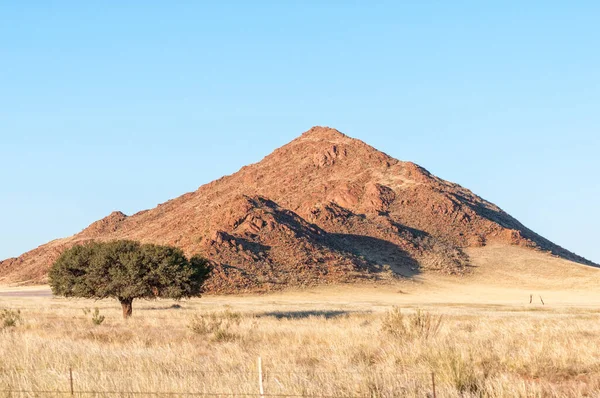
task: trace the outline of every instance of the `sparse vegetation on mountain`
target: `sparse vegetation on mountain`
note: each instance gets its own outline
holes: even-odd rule
[[[149,244],[142,244],[132,241],[122,240],[107,242],[92,242],[82,245],[77,245],[65,251],[52,266],[49,275],[49,280],[53,293],[59,296],[97,299],[112,298],[118,299],[122,306],[124,318],[132,316],[132,300],[140,298],[144,299],[165,298],[178,299],[201,296],[203,284],[211,271],[208,261],[201,257],[194,256],[188,260],[179,248]]]

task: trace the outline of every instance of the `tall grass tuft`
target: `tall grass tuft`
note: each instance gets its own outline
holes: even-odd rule
[[[417,308],[415,313],[408,315],[404,315],[399,307],[393,307],[384,317],[381,328],[383,332],[398,338],[416,339],[414,338],[428,339],[433,337],[438,334],[441,328],[443,318]]]
[[[0,313],[0,322],[3,328],[11,328],[15,327],[22,322],[21,310],[3,309]]]
[[[239,325],[241,320],[241,314],[228,311],[220,313],[211,313],[193,316],[190,322],[189,327],[192,332],[196,334],[209,337],[214,342],[232,341],[238,338],[238,335],[231,330]]]

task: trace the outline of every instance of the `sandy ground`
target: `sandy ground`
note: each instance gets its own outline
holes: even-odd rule
[[[53,297],[49,286],[38,286],[18,287],[4,286],[0,286],[0,297]]]

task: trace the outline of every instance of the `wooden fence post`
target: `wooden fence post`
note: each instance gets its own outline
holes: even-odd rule
[[[259,386],[260,396],[263,397],[264,397],[263,375],[262,370],[262,360],[260,356],[258,358],[258,368]]]
[[[69,370],[70,389],[70,392],[71,396],[74,396],[73,376],[72,371],[72,367],[70,367]]]
[[[433,398],[436,398],[436,389],[435,378],[435,374],[433,371],[431,374],[432,384],[432,386]]]

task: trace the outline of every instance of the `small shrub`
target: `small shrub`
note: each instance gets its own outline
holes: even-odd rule
[[[100,310],[96,307],[93,312],[88,308],[83,308],[82,310],[84,314],[86,317],[91,314],[91,320],[94,325],[100,325],[104,322],[105,318],[105,316],[100,314]]]
[[[20,310],[3,309],[0,313],[0,322],[4,328],[16,327],[18,324],[22,323],[22,318]]]
[[[234,327],[238,326],[241,320],[241,314],[228,311],[221,313],[211,313],[204,315],[197,315],[192,318],[189,327],[193,333],[210,337],[214,341],[221,342],[235,340],[238,336],[230,330]]]
[[[105,319],[105,316],[100,314],[100,312],[97,306],[92,314],[92,318],[91,318],[94,325],[101,325]]]
[[[442,323],[442,317],[417,309],[415,313],[407,316],[404,315],[398,307],[395,307],[387,313],[383,320],[382,327],[382,331],[395,337],[400,338],[412,339],[417,338],[427,339],[435,336],[440,330]]]

